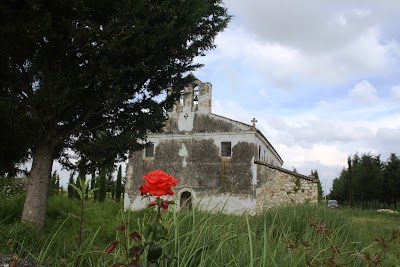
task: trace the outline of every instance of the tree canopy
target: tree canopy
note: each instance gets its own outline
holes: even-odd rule
[[[391,154],[386,162],[381,161],[380,156],[375,156],[368,154],[364,154],[360,155],[356,154],[348,158],[349,168],[343,169],[339,177],[333,181],[333,186],[330,197],[350,204],[357,203],[362,206],[374,206],[378,203],[389,205],[393,204],[395,208],[398,200],[400,199],[400,158],[395,154]]]
[[[0,3],[0,51],[0,107],[4,112],[1,117],[0,125],[6,125],[9,132],[2,132],[5,142],[22,145],[10,150],[16,153],[7,166],[29,155],[34,157],[22,220],[39,226],[43,225],[44,213],[47,201],[48,188],[43,188],[46,180],[50,179],[52,160],[57,159],[68,166],[70,150],[74,151],[88,162],[109,160],[109,156],[123,156],[129,148],[134,149],[139,146],[138,140],[145,140],[147,133],[160,131],[167,113],[178,96],[182,87],[193,79],[189,73],[202,65],[193,62],[194,58],[213,48],[216,35],[226,27],[230,17],[220,0],[194,0],[186,1],[164,0],[86,0],[54,1],[36,0],[32,1],[6,0]],[[1,147],[0,156],[7,152]],[[9,133],[18,132],[17,136]]]

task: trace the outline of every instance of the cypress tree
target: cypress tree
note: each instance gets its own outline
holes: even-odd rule
[[[106,186],[107,188],[106,181],[107,183],[106,175],[105,171],[101,169],[100,170],[100,171],[98,179],[99,184],[98,185],[99,188],[98,193],[98,201],[103,202],[105,201],[107,190]]]
[[[74,176],[73,178],[74,174],[72,173],[71,172],[69,179],[68,190],[67,188],[68,192],[68,198],[73,198],[75,195],[74,191],[75,193],[75,191],[71,185],[69,184],[74,184]]]
[[[122,190],[122,175],[121,164],[118,169],[118,171],[116,183],[116,198],[115,198],[117,202],[119,202],[121,198]]]
[[[115,182],[113,181],[112,180],[111,187],[111,195],[112,199],[114,199],[116,191],[115,188],[116,190],[115,186]]]
[[[96,178],[96,172],[94,168],[93,168],[91,172],[91,190],[92,190],[96,187],[97,183]],[[93,199],[96,200],[97,200],[97,191],[99,190],[95,190],[94,192],[93,190]]]
[[[349,203],[351,207],[354,207],[354,187],[353,182],[352,167],[352,163],[351,156],[349,156],[348,159],[348,177],[349,195]]]

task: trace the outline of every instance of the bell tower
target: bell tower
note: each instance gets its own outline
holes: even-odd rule
[[[198,80],[196,80],[187,86],[182,90],[180,100],[176,104],[175,109],[177,113],[187,113],[196,112],[206,114],[211,113],[212,97],[212,87],[211,83],[203,83]]]

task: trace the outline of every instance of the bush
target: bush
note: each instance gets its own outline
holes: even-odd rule
[[[13,199],[18,196],[24,194],[25,190],[24,178],[6,177],[0,177],[0,198]]]

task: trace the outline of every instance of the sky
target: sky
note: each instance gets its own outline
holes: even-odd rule
[[[398,19],[400,15],[400,0],[344,0],[340,1],[314,0],[247,0],[224,0],[225,4],[233,18],[226,30],[218,35],[215,41],[217,48],[195,60],[205,66],[192,73],[203,82],[210,82],[213,86],[212,113],[250,124],[253,117],[257,119],[257,126],[278,152],[284,161],[283,167],[307,175],[317,169],[324,192],[329,192],[333,179],[338,177],[342,169],[347,167],[347,157],[356,153],[363,154],[379,155],[386,161],[391,152],[400,154],[400,79],[400,34]],[[68,175],[63,175],[61,184],[66,184]],[[55,164],[56,171],[61,169]]]
[[[381,155],[381,159],[386,161],[391,153],[400,154],[400,51],[400,32],[398,20],[400,16],[400,1],[394,0],[375,1],[371,0],[341,1],[309,0],[305,1],[291,0],[224,0],[225,5],[233,18],[226,30],[218,35],[215,41],[217,48],[196,61],[206,65],[193,74],[203,82],[210,82],[213,86],[212,112],[223,116],[250,124],[253,117],[257,119],[257,126],[271,143],[285,162],[283,167],[307,175],[317,169],[324,192],[329,192],[333,179],[339,177],[341,170],[347,167],[347,157],[356,153],[361,154]]]

